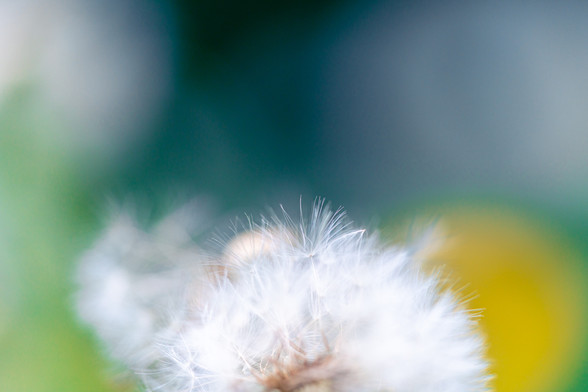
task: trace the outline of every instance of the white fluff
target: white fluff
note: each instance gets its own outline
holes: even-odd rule
[[[175,392],[254,392],[259,391],[302,392],[454,392],[487,390],[487,364],[483,357],[483,342],[476,332],[475,322],[450,293],[439,291],[437,279],[423,274],[410,249],[383,246],[378,239],[352,227],[341,213],[324,210],[320,203],[315,208],[309,222],[294,224],[288,216],[254,225],[231,241],[220,255],[205,256],[193,247],[187,254],[185,247],[164,249],[156,237],[117,222],[84,258],[80,270],[79,308],[83,319],[93,325],[114,356],[136,372],[150,391]],[[156,263],[160,257],[159,264],[167,267],[143,273],[141,262]],[[168,260],[188,255],[188,260]]]

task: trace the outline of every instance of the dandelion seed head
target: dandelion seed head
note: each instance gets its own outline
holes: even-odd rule
[[[169,252],[151,236],[125,228],[111,228],[110,232],[121,231],[115,236],[107,234],[84,258],[80,270],[79,308],[83,319],[92,324],[115,356],[137,372],[149,391],[188,392],[350,392],[430,392],[487,391],[487,379],[482,340],[476,332],[475,321],[450,292],[440,292],[438,278],[424,274],[408,249],[384,246],[378,238],[352,226],[342,211],[332,211],[319,202],[307,221],[294,222],[290,217],[262,219],[260,224],[251,224],[233,238],[218,255],[205,255],[201,249],[192,248],[188,262],[162,263],[166,268],[147,273],[140,272],[139,261],[163,256],[173,260],[174,252]],[[118,351],[117,344],[133,340],[122,351]]]

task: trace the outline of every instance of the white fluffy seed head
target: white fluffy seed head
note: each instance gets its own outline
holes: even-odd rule
[[[150,391],[175,392],[249,392],[275,391],[286,392],[458,392],[487,390],[486,362],[483,357],[483,343],[476,331],[475,322],[450,293],[440,291],[436,277],[426,276],[414,260],[412,251],[399,247],[384,247],[376,237],[352,227],[341,212],[333,212],[318,204],[308,222],[294,223],[288,216],[254,225],[231,241],[219,255],[205,255],[196,247],[167,249],[154,237],[117,222],[84,258],[80,270],[79,308],[83,319],[94,326],[114,356],[135,371]],[[158,260],[165,268],[146,270],[140,265]]]

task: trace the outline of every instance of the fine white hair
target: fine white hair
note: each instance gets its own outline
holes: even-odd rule
[[[334,212],[320,202],[315,205],[309,219],[295,222],[285,213],[283,218],[262,219],[260,224],[249,224],[244,231],[226,243],[223,251],[212,254],[190,243],[178,242],[139,230],[126,218],[116,220],[96,244],[82,259],[78,273],[78,308],[82,319],[93,326],[113,357],[124,364],[140,378],[148,391],[175,392],[446,392],[488,391],[487,363],[483,356],[484,344],[477,330],[475,319],[450,292],[440,290],[438,277],[424,274],[411,247],[386,246],[375,236],[353,227],[341,210]]]

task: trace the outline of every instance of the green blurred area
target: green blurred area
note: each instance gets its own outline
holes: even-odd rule
[[[330,30],[334,16],[361,14],[372,5],[329,1],[278,2],[264,1],[243,2],[179,1],[161,3],[176,17],[174,91],[163,117],[148,128],[159,130],[143,143],[133,147],[109,169],[94,169],[53,139],[65,122],[56,115],[38,110],[35,83],[20,85],[0,104],[0,390],[9,392],[126,391],[134,389],[118,376],[114,366],[107,361],[91,333],[78,322],[73,305],[73,273],[76,260],[90,245],[104,223],[102,213],[108,198],[123,200],[129,195],[138,197],[156,211],[178,192],[181,198],[204,195],[215,200],[220,214],[255,210],[282,202],[295,206],[301,194],[308,204],[317,195],[358,209],[349,211],[353,219],[369,222],[374,215],[399,215],[399,211],[419,211],[440,202],[469,203],[474,193],[481,203],[495,203],[507,209],[529,210],[554,227],[579,253],[585,269],[588,264],[588,203],[566,207],[565,194],[557,204],[503,187],[498,190],[472,189],[453,191],[449,197],[446,186],[424,191],[408,181],[389,204],[359,193],[349,196],[345,175],[334,173],[325,178],[324,166],[331,148],[318,130],[320,123],[316,100],[323,98],[314,89],[319,82],[315,69],[326,38],[319,33]],[[580,392],[588,389],[588,351],[582,358],[572,384],[557,391]],[[365,173],[365,177],[377,184],[379,173]],[[403,10],[407,2],[394,2],[394,7]]]
[[[2,225],[2,282],[3,286],[2,295],[9,302],[0,307],[0,377],[3,391],[101,391],[112,390],[105,374],[105,363],[91,343],[90,335],[80,328],[73,311],[72,284],[73,261],[87,244],[96,228],[97,221],[90,213],[91,198],[81,183],[72,163],[68,162],[62,151],[52,148],[38,133],[53,125],[30,115],[30,92],[25,90],[16,92],[0,111],[0,173]]]

